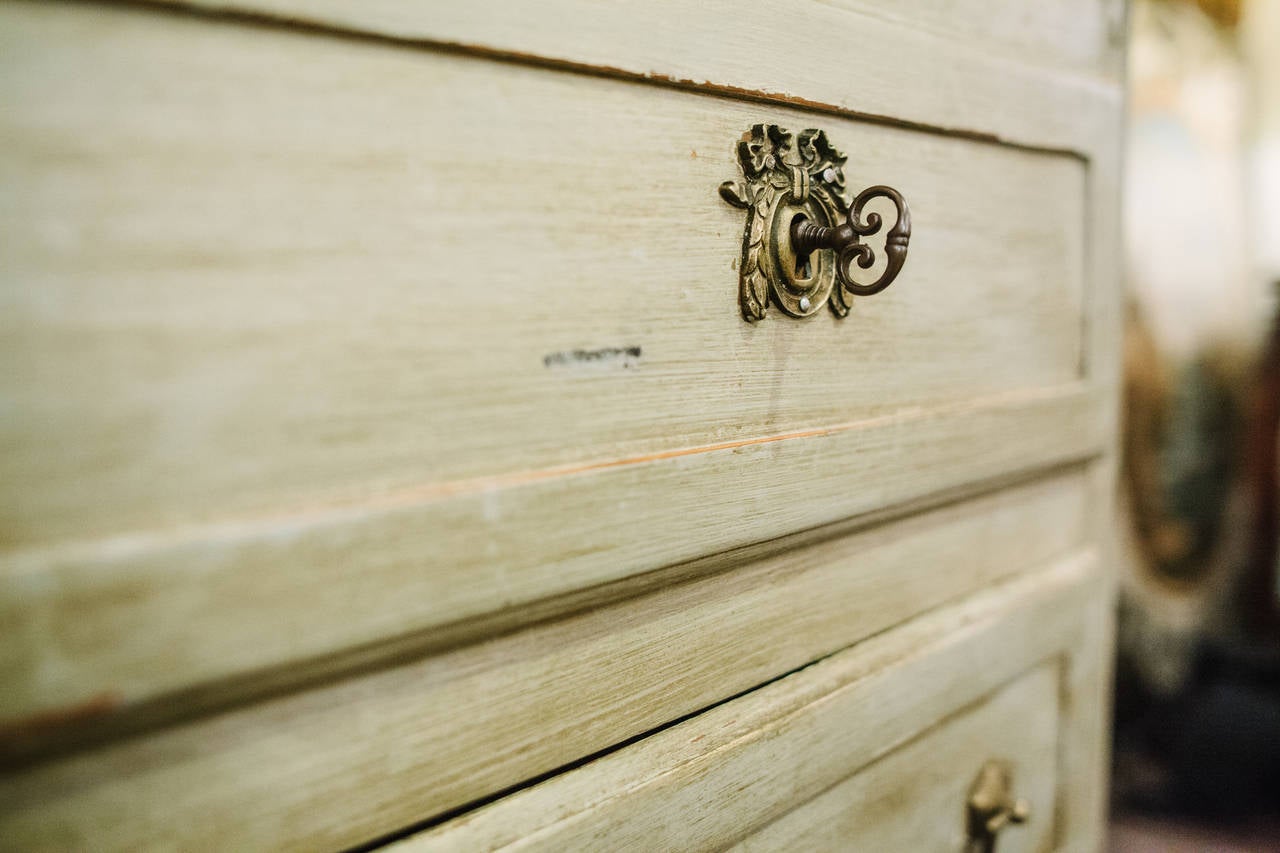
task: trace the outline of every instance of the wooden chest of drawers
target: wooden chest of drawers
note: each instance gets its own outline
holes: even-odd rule
[[[952,850],[991,842],[965,802],[995,786],[999,850],[1094,849],[1101,829],[1111,587],[1108,570],[1117,382],[1116,200],[1123,7],[1115,3],[959,3],[587,4],[580,1],[435,3],[0,3],[0,217],[3,221],[0,405],[0,845],[21,849],[495,848]],[[893,286],[844,310],[738,298],[779,238],[716,192],[756,170],[779,179],[775,200],[888,184],[910,205],[910,250]],[[868,280],[885,270],[885,234],[871,233]],[[794,277],[821,280],[824,248]],[[880,200],[882,224],[906,220]]]

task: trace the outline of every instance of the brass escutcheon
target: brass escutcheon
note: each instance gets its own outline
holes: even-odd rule
[[[718,189],[725,201],[747,211],[739,271],[739,305],[746,321],[762,320],[771,299],[784,313],[798,318],[816,314],[825,303],[838,318],[848,315],[852,295],[869,296],[884,290],[895,280],[906,260],[910,235],[910,211],[900,192],[883,184],[863,190],[850,202],[845,195],[844,166],[848,159],[831,145],[824,131],[808,128],[797,137],[776,125],[757,124],[743,134],[736,151],[745,181],[725,181]],[[875,199],[886,199],[894,206],[895,224],[884,235],[885,266],[874,282],[858,283],[852,267],[869,270],[877,263],[876,251],[863,239],[879,233],[884,224],[881,214],[866,208]]]

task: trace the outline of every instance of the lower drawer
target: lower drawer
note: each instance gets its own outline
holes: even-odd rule
[[[1000,828],[999,851],[1071,849],[1076,838],[1087,847],[1092,808],[1078,783],[1095,771],[1081,770],[1072,757],[1093,750],[1092,708],[1072,704],[1072,693],[1082,695],[1081,674],[1092,672],[1080,629],[1099,580],[1091,557],[1082,556],[992,589],[956,606],[930,614],[581,766],[400,841],[398,850],[587,849],[706,850],[735,845],[751,850],[962,850],[969,833],[966,805],[981,768],[989,762],[1011,775],[1010,799],[1027,801],[1026,823]]]
[[[69,753],[57,738],[0,739],[0,838],[23,850],[131,850],[165,843],[178,847],[347,849],[453,813],[687,717],[704,722],[706,707],[744,708],[729,697],[749,695],[762,716],[743,732],[765,731],[791,705],[767,697],[831,694],[831,681],[813,682],[813,672],[842,682],[883,666],[883,636],[913,656],[936,637],[950,637],[955,618],[924,634],[900,630],[984,590],[1008,588],[1010,578],[1026,578],[1028,593],[998,598],[1015,609],[1057,590],[1054,567],[1088,546],[1089,475],[1074,469],[857,530],[829,530],[774,543],[768,551],[739,552],[734,565],[656,580],[646,590],[619,590],[610,603],[504,635],[442,651],[405,647],[401,662],[386,668],[350,660],[339,678],[177,721],[122,713],[119,721],[134,738],[109,728],[85,731],[84,749]],[[1037,655],[1024,655],[1019,633],[995,651],[1001,665],[975,673],[968,658],[914,686],[891,676],[857,684],[885,683],[903,705],[903,714],[869,706],[859,726],[885,719],[899,728],[870,731],[852,747],[900,742],[1037,663],[1061,645],[1061,638],[1032,620],[1020,630],[1053,642],[1031,644]],[[822,784],[834,784],[877,754],[854,751],[832,765]],[[806,785],[777,803],[779,809],[821,792]],[[5,775],[5,760],[28,762],[21,773]],[[199,796],[175,797],[173,791],[199,791]],[[806,667],[804,678],[779,678]]]
[[[1057,751],[1060,666],[1054,661],[1038,667],[865,768],[738,843],[733,849],[741,851],[805,850],[812,851],[863,849],[870,851],[959,851],[967,840],[981,840],[976,805],[991,802],[995,807],[979,812],[1001,821],[1002,806],[1017,806],[1021,826],[1012,821],[996,830],[1000,853],[1043,850],[1052,848]]]

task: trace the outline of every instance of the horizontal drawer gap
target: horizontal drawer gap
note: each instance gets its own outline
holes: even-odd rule
[[[522,637],[607,607],[643,614],[653,596],[670,596],[695,584],[735,587],[738,572],[750,573],[767,561],[816,560],[815,550],[848,540],[851,547],[868,538],[920,536],[918,529],[930,530],[939,514],[981,517],[993,507],[1007,506],[1016,495],[1042,510],[1057,508],[1052,532],[1044,538],[1080,541],[1078,514],[1083,505],[1075,491],[1083,487],[1088,470],[1083,460],[1014,474],[930,495],[854,519],[805,531],[555,599],[543,600],[521,610],[428,632],[398,637],[313,660],[298,660],[278,668],[254,671],[126,705],[101,700],[58,714],[45,714],[0,728],[0,766],[17,768],[142,734],[185,724],[241,706],[271,700],[427,661],[431,657],[465,652],[469,646],[509,641],[519,646]],[[939,606],[973,590],[962,585],[949,593],[921,596]],[[851,640],[857,643],[923,611],[903,610],[897,620]],[[1070,501],[1052,497],[1059,488],[1073,490]],[[1015,564],[996,574],[1015,574],[1026,567]],[[788,672],[809,665],[815,657],[795,662]],[[1004,539],[992,534],[988,547]],[[991,577],[991,567],[978,574]]]
[[[169,0],[88,0],[92,3],[202,18],[212,22],[263,27],[306,35],[342,39],[405,49],[424,49],[463,56],[611,79],[621,82],[656,86],[742,101],[799,108],[809,112],[849,118],[868,123],[990,144],[1028,152],[1070,156],[1087,163],[1089,157],[1074,148],[1022,142],[993,133],[961,127],[950,127],[853,109],[835,104],[793,95],[714,82],[678,78],[654,72],[642,73],[625,69],[518,51],[430,38],[401,36],[363,29],[339,26],[254,9],[197,5]],[[1097,97],[1112,97],[1112,86],[1075,79],[1074,83]]]
[[[163,530],[130,532],[91,540],[66,542],[0,553],[0,578],[38,571],[45,563],[106,557],[118,559],[197,541],[260,536],[281,528],[298,529],[338,523],[350,518],[425,505],[455,497],[490,493],[553,479],[593,474],[601,471],[765,445],[832,436],[849,432],[957,416],[986,409],[1011,407],[1087,394],[1087,383],[1075,382],[1061,386],[1020,390],[951,403],[906,407],[881,415],[844,423],[752,438],[651,453],[637,456],[412,486],[369,497],[328,503]]]
[[[857,643],[848,647],[834,651],[715,702],[689,712],[677,718],[585,756],[455,808],[365,843],[350,848],[349,853],[365,853],[427,830],[528,789],[646,740],[714,709],[754,694],[770,685],[802,672],[836,655],[857,647]],[[882,631],[869,636],[859,643],[874,639]],[[899,626],[891,626],[884,631],[890,631]]]
[[[518,794],[531,788],[645,741],[724,706],[759,694],[771,686],[819,666],[839,656],[857,653],[860,646],[878,641],[882,636],[906,626],[905,622],[889,626],[852,644],[829,653],[751,687],[618,743],[509,787],[365,843],[351,847],[347,853],[367,853],[440,826],[465,815]],[[988,701],[988,695],[974,699],[936,720],[923,729],[894,742],[882,743],[877,754],[862,764],[849,768],[848,775],[836,780],[815,795],[819,796],[840,785],[849,778],[900,749],[927,737],[954,719],[964,715]],[[1062,655],[1056,653],[1007,678],[996,690],[1018,680],[1041,665],[1057,660]],[[929,620],[940,610],[955,606],[955,602],[949,602],[934,610],[919,614],[916,619]],[[803,707],[790,713],[803,713]],[[895,661],[888,661],[885,666],[892,666]]]
[[[100,849],[140,846],[157,826],[238,847],[251,838],[264,847],[280,826],[290,826],[291,840],[302,846],[345,847],[385,837],[418,819],[482,799],[493,790],[529,791],[526,780],[575,763],[585,753],[606,761],[628,751],[604,749],[625,740],[638,747],[670,730],[660,725],[641,726],[576,753],[584,728],[600,728],[591,715],[580,721],[536,716],[548,728],[532,748],[561,753],[565,759],[534,768],[521,753],[506,751],[523,737],[510,729],[524,725],[518,715],[497,726],[484,706],[497,702],[514,715],[546,714],[546,689],[496,696],[490,674],[458,659],[454,673],[411,666],[387,679],[380,675],[182,727],[41,766],[0,781],[0,828],[18,843],[46,821],[57,821],[72,835],[97,826]],[[988,585],[975,594],[846,647],[845,653],[805,657],[822,662],[787,669],[796,672],[823,670],[822,677],[751,680],[740,700],[748,713],[730,712],[729,725],[715,724],[705,743],[690,743],[696,753],[720,751],[737,740],[732,725],[749,730],[816,704],[832,692],[910,659],[950,673],[951,665],[929,663],[940,645],[954,644],[994,621],[1009,636],[1035,637],[968,676],[952,673],[953,688],[980,696],[1011,672],[1063,645],[1062,629],[1078,627],[1071,601],[1097,569],[1092,550],[1077,551]],[[163,810],[140,813],[137,823],[113,824],[104,816],[122,796],[138,802],[185,780],[201,779],[201,798],[170,802]],[[576,717],[602,713],[577,687],[542,684],[578,697],[566,707]],[[613,631],[650,636],[659,624],[629,625],[625,614],[599,614]],[[538,663],[519,660],[528,643],[491,650],[488,655],[504,667]],[[654,675],[667,683],[664,691],[635,698],[645,705],[684,688],[663,663]],[[575,650],[553,634],[538,638],[535,645],[572,659]],[[479,681],[482,692],[467,700],[448,686],[459,678]],[[705,713],[671,715],[687,721],[724,708],[718,693],[715,701],[687,705]],[[476,794],[444,801],[440,787],[455,788],[462,779]],[[566,659],[562,675],[576,684],[585,671]],[[723,605],[741,615],[741,599]],[[750,699],[764,692],[775,694],[769,702]],[[905,736],[923,726],[906,721]],[[307,748],[280,750],[303,739]],[[321,816],[314,806],[320,800],[329,804]],[[653,616],[669,622],[661,604]],[[460,743],[458,727],[472,730]],[[187,835],[166,837],[179,846]],[[629,664],[610,653],[617,666]],[[253,792],[275,791],[266,799]]]
[[[508,843],[499,839],[509,833],[533,840],[535,850],[566,842],[555,837],[562,824],[573,837],[575,822],[587,812],[631,813],[626,801],[647,789],[679,789],[663,779],[728,773],[717,765],[732,762],[735,754],[756,748],[792,721],[823,710],[836,697],[856,690],[876,694],[875,684],[890,684],[899,670],[916,668],[952,671],[937,680],[952,682],[944,689],[957,700],[923,716],[918,711],[936,704],[911,694],[921,719],[916,725],[879,721],[888,736],[862,739],[855,750],[859,756],[793,806],[807,801],[972,708],[1043,663],[1058,660],[1076,628],[1072,617],[1085,593],[1087,579],[1097,571],[1096,554],[1085,550],[992,586],[959,602],[952,602],[887,629],[726,700],[565,768],[565,772],[546,775],[478,803],[456,827],[438,818],[382,839],[383,843],[407,837],[405,851],[479,847],[498,850]],[[993,647],[993,636],[1019,636],[1018,628],[1036,638],[1013,652],[992,656],[992,664],[963,678],[958,672],[975,666],[974,646]],[[652,753],[655,763],[612,790],[590,783],[613,778],[607,764],[627,762],[625,747],[632,749],[632,767],[650,766],[642,757]],[[1023,610],[1002,612],[1001,604],[1017,599],[1026,602]],[[891,689],[883,691],[889,704],[907,698]]]
[[[187,686],[129,698],[113,695],[100,663],[93,677],[105,686],[81,698],[29,716],[11,716],[0,742],[9,760],[44,753],[56,744],[71,747],[129,734],[147,726],[167,724],[260,698],[287,693],[363,670],[393,665],[510,632],[640,594],[680,580],[705,576],[796,547],[825,541],[909,515],[1043,477],[1070,471],[1098,455],[1098,447],[1086,444],[1067,454],[1005,470],[996,475],[966,480],[854,514],[834,523],[810,526],[804,531],[780,537],[770,536],[742,546],[710,552],[691,560],[677,561],[627,577],[529,601],[522,606],[410,631],[386,631],[386,638],[363,643],[350,643],[327,654],[294,654],[278,666],[250,666],[223,677],[201,678]],[[180,553],[159,560],[158,565],[180,568],[184,561]],[[214,613],[216,623],[238,624],[235,613]],[[116,663],[117,652],[107,647],[111,666],[134,666],[128,658]],[[149,646],[157,644],[142,624],[136,629]],[[16,642],[8,650],[20,663],[24,647]],[[12,592],[13,600],[31,603],[21,587]],[[209,546],[197,543],[197,552]],[[180,574],[169,583],[181,583]]]

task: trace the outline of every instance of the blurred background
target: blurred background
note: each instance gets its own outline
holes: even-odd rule
[[[1277,443],[1280,411],[1280,0],[1134,0],[1132,5],[1125,207],[1127,283],[1125,451],[1121,501],[1125,514],[1116,685],[1112,850],[1120,851],[1280,851],[1280,588],[1277,583]]]

